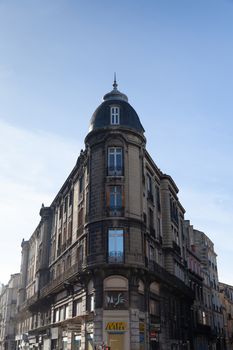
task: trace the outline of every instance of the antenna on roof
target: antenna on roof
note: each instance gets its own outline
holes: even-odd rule
[[[114,81],[113,86],[114,90],[117,90],[117,87],[118,85],[116,81],[116,72],[114,72]]]

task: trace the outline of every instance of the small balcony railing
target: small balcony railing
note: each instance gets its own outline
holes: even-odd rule
[[[124,208],[121,206],[117,206],[113,207],[108,207],[107,210],[107,215],[110,216],[120,216],[118,217],[124,216]]]
[[[113,252],[109,252],[108,261],[110,263],[122,263],[124,259],[123,254],[123,252],[121,251],[111,251]]]
[[[116,167],[118,166],[114,167],[109,167],[107,168],[107,172],[108,176],[123,176],[123,168],[120,166]]]
[[[84,261],[77,262],[56,278],[44,287],[42,288],[40,293],[40,297],[43,297],[49,294],[58,287],[68,280],[73,276],[75,276],[78,272],[82,271],[86,264],[86,263],[85,259]]]

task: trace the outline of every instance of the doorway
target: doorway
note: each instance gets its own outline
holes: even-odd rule
[[[108,336],[108,345],[109,345],[111,350],[124,350],[124,334],[120,334],[110,333]]]

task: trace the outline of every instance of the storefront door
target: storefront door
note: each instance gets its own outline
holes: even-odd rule
[[[111,350],[124,350],[124,334],[115,334],[113,333],[108,335],[108,345],[109,345]]]

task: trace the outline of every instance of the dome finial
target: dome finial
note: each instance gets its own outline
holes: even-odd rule
[[[116,81],[116,72],[114,72],[114,81],[113,86],[114,90],[117,90],[117,87],[118,85]]]

